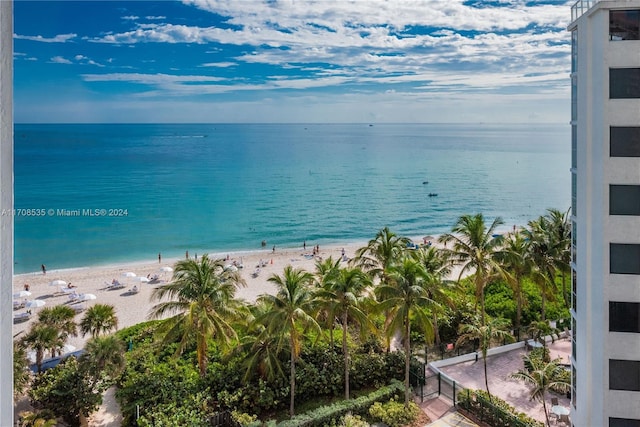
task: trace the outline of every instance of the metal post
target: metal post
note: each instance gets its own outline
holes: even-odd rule
[[[2,213],[0,221],[0,321],[2,332],[0,336],[0,346],[3,350],[0,354],[0,426],[10,426],[14,424],[13,405],[13,343],[12,338],[13,316],[12,298],[13,280],[13,246],[14,240],[13,229],[14,225],[13,218],[13,116],[13,0],[0,1],[0,187],[0,209]]]

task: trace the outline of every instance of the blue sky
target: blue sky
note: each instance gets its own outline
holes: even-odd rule
[[[572,1],[478,0],[315,0],[43,1],[14,0],[14,116],[16,123],[135,122],[366,122],[470,122],[569,123],[570,38],[567,29]]]

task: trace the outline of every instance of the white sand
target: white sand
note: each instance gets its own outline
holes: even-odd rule
[[[163,259],[161,264],[156,261],[47,271],[46,276],[40,272],[16,275],[13,281],[13,292],[22,291],[25,283],[29,283],[32,294],[28,299],[46,301],[46,307],[62,304],[70,304],[69,297],[60,291],[60,286],[50,286],[51,281],[60,280],[75,285],[77,294],[88,293],[96,295],[97,299],[81,303],[88,307],[96,303],[114,305],[120,329],[148,320],[148,312],[155,302],[150,301],[152,289],[170,280],[172,273],[164,273],[159,269],[164,266],[173,266],[177,259]],[[255,301],[260,294],[275,293],[275,286],[266,280],[274,274],[281,274],[287,264],[314,273],[316,259],[303,257],[303,254],[312,252],[313,246],[308,244],[306,252],[302,247],[295,249],[276,249],[274,254],[270,248],[262,251],[231,254],[228,263],[243,261],[244,268],[239,270],[247,286],[238,290],[236,296],[250,302]],[[325,259],[331,256],[336,260],[340,258],[344,247],[346,257],[352,257],[357,249],[366,243],[358,243],[327,247],[320,246],[320,257]],[[30,320],[20,323],[14,323],[13,330],[14,335],[27,330],[35,322],[39,308],[31,308],[32,314]],[[127,272],[133,272],[139,277],[158,275],[162,280],[160,284],[140,283],[137,278],[128,278],[123,275]],[[70,337],[68,343],[81,349],[88,337]],[[127,286],[123,289],[113,290],[105,289],[114,278]],[[261,270],[259,276],[254,278],[252,274],[261,260],[267,263]],[[128,291],[135,285],[140,290],[136,295]],[[27,309],[18,309],[13,313],[24,313]],[[226,258],[226,254],[218,254],[214,257]],[[76,316],[77,321],[81,320],[83,313]]]

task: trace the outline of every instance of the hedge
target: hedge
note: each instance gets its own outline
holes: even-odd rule
[[[350,400],[343,400],[330,405],[321,407],[303,414],[296,415],[292,419],[281,422],[276,425],[279,427],[321,427],[332,422],[339,419],[349,413],[360,415],[366,414],[370,406],[377,402],[382,402],[387,401],[399,394],[404,395],[404,384],[396,380],[392,380],[391,384],[374,391],[366,395]],[[260,423],[250,424],[251,427],[255,427],[260,425]]]

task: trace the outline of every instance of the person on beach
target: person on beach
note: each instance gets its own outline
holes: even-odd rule
[[[275,253],[275,248],[276,250],[275,246],[275,244],[272,249],[272,253]]]
[[[41,269],[43,273],[43,275],[46,275],[46,267],[43,263],[41,266]]]
[[[158,261],[160,265],[161,262],[161,253],[158,253]]]
[[[306,239],[303,243],[303,250],[306,250]]]
[[[261,245],[264,249],[266,246],[266,242],[267,244],[266,240],[262,240]]]
[[[29,291],[30,287],[31,286],[27,283],[24,284],[24,289],[25,291]]]
[[[186,250],[185,255],[186,259],[189,259],[189,254],[188,250]]]

